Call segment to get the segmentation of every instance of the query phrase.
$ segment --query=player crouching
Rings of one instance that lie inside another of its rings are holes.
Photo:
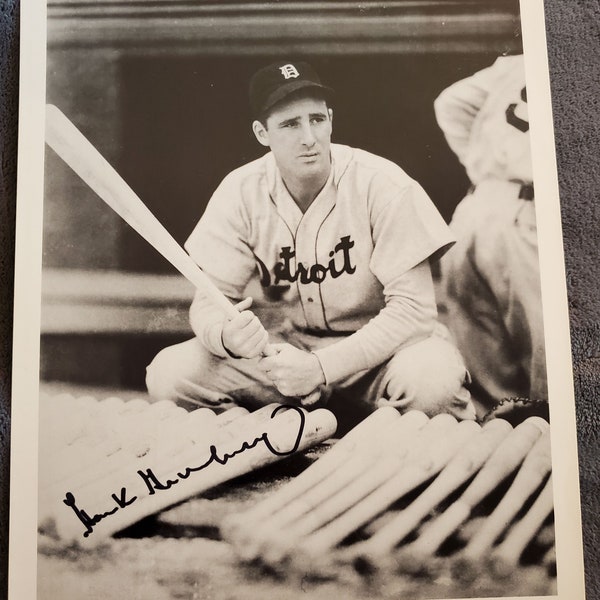
[[[311,66],[303,62],[279,62],[258,71],[250,82],[250,100],[255,119],[251,126],[259,143],[271,150],[266,155],[229,173],[214,193],[186,245],[186,250],[225,295],[238,303],[239,317],[229,320],[198,291],[189,312],[195,338],[161,351],[148,368],[147,383],[150,394],[156,398],[190,402],[216,409],[239,405],[251,407],[298,398],[304,404],[327,401],[342,423],[352,424],[382,404],[397,406],[400,410],[419,409],[430,415],[445,412],[464,420],[476,417],[468,391],[462,386],[469,377],[461,356],[438,321],[430,264],[452,246],[453,236],[425,191],[396,164],[365,151],[331,143],[333,112],[331,106],[332,89],[324,86]],[[250,310],[252,300],[243,296],[248,284],[261,285],[266,298],[278,296],[286,314],[282,324],[267,329]]]

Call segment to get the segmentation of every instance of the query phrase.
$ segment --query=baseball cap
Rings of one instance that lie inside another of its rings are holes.
[[[333,89],[322,84],[320,79],[313,67],[308,63],[301,61],[294,62],[286,61],[279,61],[263,68],[256,72],[251,79],[249,88],[250,104],[254,116],[258,117],[277,103],[298,90],[311,88],[320,90],[326,98],[333,96]]]

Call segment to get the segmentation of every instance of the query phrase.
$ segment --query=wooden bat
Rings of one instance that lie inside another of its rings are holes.
[[[90,397],[82,397],[82,402],[77,402],[70,394],[59,395],[56,399],[41,397],[39,419],[43,426],[40,430],[40,445],[43,450],[43,456],[47,457],[67,445],[71,445],[90,433],[94,426],[89,423],[95,419],[89,419],[90,412],[95,410],[98,402]],[[65,419],[64,414],[69,414],[69,418]]]
[[[126,439],[120,439],[115,435],[107,435],[99,439],[95,436],[90,436],[75,447],[67,447],[46,464],[48,472],[56,474],[50,485],[40,492],[38,516],[40,522],[51,516],[54,507],[66,490],[72,491],[110,476],[148,452],[159,442],[160,435],[165,436],[170,433],[180,439],[180,428],[184,427],[188,413],[183,409],[169,410],[161,416],[158,410],[147,409],[143,414],[131,414],[124,418],[131,433]]]
[[[64,479],[81,471],[86,471],[99,460],[113,454],[129,444],[129,439],[119,438],[109,423],[99,423],[97,430],[84,430],[84,435],[79,437],[71,444],[64,443],[52,453],[42,446],[40,454],[40,472],[46,474],[50,487],[60,483]],[[138,419],[144,417],[144,409],[136,403],[130,412],[119,412],[116,416],[135,431],[139,431]],[[46,481],[42,478],[40,493],[44,490]],[[94,423],[94,417],[89,419]],[[61,440],[57,440],[58,445]]]
[[[501,501],[492,513],[485,521],[483,526],[471,539],[462,554],[462,558],[476,562],[480,561],[482,556],[485,556],[495,542],[509,525],[528,499],[540,486],[552,469],[550,446],[550,431],[548,430],[540,438],[525,459],[513,482]]]
[[[286,543],[295,538],[293,533],[297,524],[306,521],[314,511],[320,511],[322,505],[341,492],[353,487],[353,483],[369,471],[377,468],[386,449],[404,447],[408,453],[409,442],[415,438],[418,432],[429,420],[423,412],[412,411],[401,417],[381,424],[378,432],[374,432],[370,440],[366,440],[351,460],[346,460],[332,473],[303,494],[293,499],[278,512],[272,515],[255,531],[253,540],[239,547],[241,556],[246,560],[254,559],[280,546],[281,531],[286,531]]]
[[[89,187],[196,287],[221,308],[229,318],[234,318],[238,313],[232,304],[200,269],[187,253],[181,247],[116,171],[64,114],[55,105],[46,105],[46,142],[62,159]]]
[[[192,259],[170,234],[129,186],[99,152],[62,112],[55,105],[46,105],[46,142],[63,160],[91,189],[164,257],[198,289],[203,293],[232,320],[239,314],[236,308],[202,271]],[[317,390],[300,400],[305,405],[313,404],[320,398],[321,392]],[[264,356],[272,355],[275,351],[268,344],[263,351]]]
[[[122,467],[119,472],[85,487],[74,494],[78,506],[84,506],[91,515],[104,499],[104,505],[110,504],[110,491],[118,493],[120,485],[127,489],[127,498],[137,497],[135,503],[115,511],[95,524],[92,536],[82,538],[83,528],[69,508],[55,511],[53,525],[60,538],[66,541],[79,541],[83,546],[94,545],[107,536],[148,515],[237,476],[279,459],[281,455],[277,455],[264,443],[251,444],[253,440],[268,439],[271,447],[278,452],[289,453],[292,442],[299,434],[299,422],[298,409],[266,414],[265,407],[219,429],[216,436],[207,443],[215,446],[219,456],[233,459],[220,462],[212,459],[209,446],[192,445],[176,456],[164,456],[159,452],[153,450],[143,459]],[[305,421],[301,436],[294,447],[297,452],[332,436],[337,424],[331,412],[321,409],[309,413],[303,412]],[[176,484],[161,485],[159,492],[148,494],[136,472],[143,471],[150,467],[159,482],[167,482],[175,477]],[[185,475],[179,473],[188,466],[192,467],[203,465],[198,469]]]
[[[286,509],[287,506],[318,484],[336,473],[338,468],[353,458],[362,447],[370,445],[372,439],[378,436],[384,426],[400,418],[400,413],[393,407],[381,407],[371,414],[350,431],[323,456],[295,478],[267,498],[242,514],[233,514],[226,518],[221,525],[221,532],[228,541],[242,547],[254,539],[258,530],[264,526],[264,522],[271,519],[274,514]]]
[[[362,472],[349,484],[338,490],[286,528],[285,535],[273,540],[261,557],[264,562],[271,565],[278,565],[296,551],[303,540],[312,535],[317,536],[317,530],[325,536],[330,534],[329,525],[350,509],[367,497],[372,498],[371,494],[376,495],[381,487],[386,491],[390,480],[394,480],[413,452],[415,456],[425,454],[427,448],[445,438],[456,425],[456,419],[448,414],[441,414],[432,418],[421,428],[411,436],[403,439],[400,435],[395,447],[390,448],[390,452],[377,461],[373,468]],[[317,540],[315,547],[321,542]],[[383,506],[378,512],[387,506]],[[335,532],[341,531],[336,528]]]
[[[149,408],[145,410],[119,415],[119,431],[115,430],[106,435],[102,442],[90,447],[69,448],[57,463],[62,467],[50,486],[48,493],[60,493],[64,490],[82,486],[93,480],[102,478],[116,469],[165,442],[176,447],[202,440],[202,435],[215,428],[216,415],[208,409],[199,409],[191,413],[172,411],[163,419]],[[51,464],[51,472],[57,471],[56,465]],[[51,503],[41,503],[47,506]]]
[[[439,437],[439,439],[426,450],[426,445],[421,446],[412,459],[407,460],[405,466],[360,502],[327,524],[301,543],[297,549],[299,554],[318,560],[348,535],[357,530],[396,501],[430,479],[440,471],[457,451],[477,435],[481,429],[475,421],[462,421]]]
[[[125,403],[113,413],[114,427],[106,431],[104,438],[98,441],[97,436],[88,436],[81,439],[77,446],[66,447],[64,452],[53,457],[54,462],[50,462],[49,472],[53,474],[61,466],[63,475],[48,482],[40,494],[38,513],[39,528],[48,530],[57,510],[63,507],[61,500],[67,490],[76,494],[100,481],[106,482],[107,487],[120,480],[122,471],[127,472],[145,456],[151,454],[153,463],[159,455],[158,463],[173,461],[180,454],[194,447],[206,447],[218,434],[218,428],[227,427],[231,429],[234,422],[249,414],[248,410],[239,407],[218,415],[209,409],[201,408],[189,413],[170,401],[162,401],[152,404],[139,400],[132,400]],[[85,409],[90,417],[99,406],[106,403],[94,401],[96,406],[84,405]],[[127,413],[124,409],[131,405],[134,411]]]
[[[518,563],[526,547],[533,539],[553,510],[553,494],[552,477],[550,477],[534,503],[522,519],[513,526],[504,540],[494,551],[491,556],[492,573],[500,577],[506,577],[512,574]]]
[[[483,466],[475,478],[459,498],[438,517],[428,523],[418,539],[404,548],[397,558],[399,569],[412,571],[423,564],[436,553],[442,543],[468,519],[472,510],[504,480],[519,467],[540,436],[549,426],[547,422],[537,417],[530,417],[514,429],[502,442]]]
[[[395,546],[404,540],[425,518],[432,511],[480,469],[484,463],[512,429],[507,420],[495,419],[490,421],[465,445],[458,452],[443,469],[439,475],[418,498],[394,518],[382,524],[375,534],[365,542],[357,545],[354,554],[360,556],[363,561],[369,561],[371,569],[376,569],[384,556],[389,555]]]

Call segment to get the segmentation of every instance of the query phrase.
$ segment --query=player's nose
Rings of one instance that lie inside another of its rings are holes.
[[[310,123],[307,123],[302,125],[302,143],[307,146],[311,146],[315,144],[316,138],[311,126]]]

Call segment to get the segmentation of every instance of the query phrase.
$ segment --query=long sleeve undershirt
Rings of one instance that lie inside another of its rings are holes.
[[[433,284],[429,262],[425,261],[394,280],[384,290],[386,306],[364,326],[350,336],[314,352],[321,363],[327,384],[332,384],[352,374],[377,366],[391,357],[399,348],[408,343],[428,337],[434,329],[437,312],[434,296]]]
[[[342,256],[336,256],[338,275],[327,272],[321,284],[291,281],[282,308],[298,330],[320,328],[320,335],[331,340],[331,345],[313,350],[321,364],[327,384],[333,384],[348,376],[373,368],[389,359],[404,345],[429,336],[435,327],[437,313],[429,258],[441,255],[452,243],[453,238],[443,220],[423,190],[395,165],[365,152],[338,146],[333,148],[335,175],[317,210],[330,206],[318,220],[314,213],[305,215],[315,232],[295,231],[287,218],[285,199],[276,196],[277,188],[269,178],[270,156],[243,167],[229,176],[214,194],[204,215],[186,244],[186,248],[213,282],[234,302],[242,299],[248,282],[260,279],[256,265],[259,257],[271,271],[283,247],[295,248],[303,265],[315,264],[308,254],[319,245],[319,264],[326,265],[343,235],[348,242],[347,271],[341,272]],[[214,355],[228,357],[221,338],[224,315],[198,292],[189,313],[195,335]],[[353,332],[341,337],[339,331]]]

